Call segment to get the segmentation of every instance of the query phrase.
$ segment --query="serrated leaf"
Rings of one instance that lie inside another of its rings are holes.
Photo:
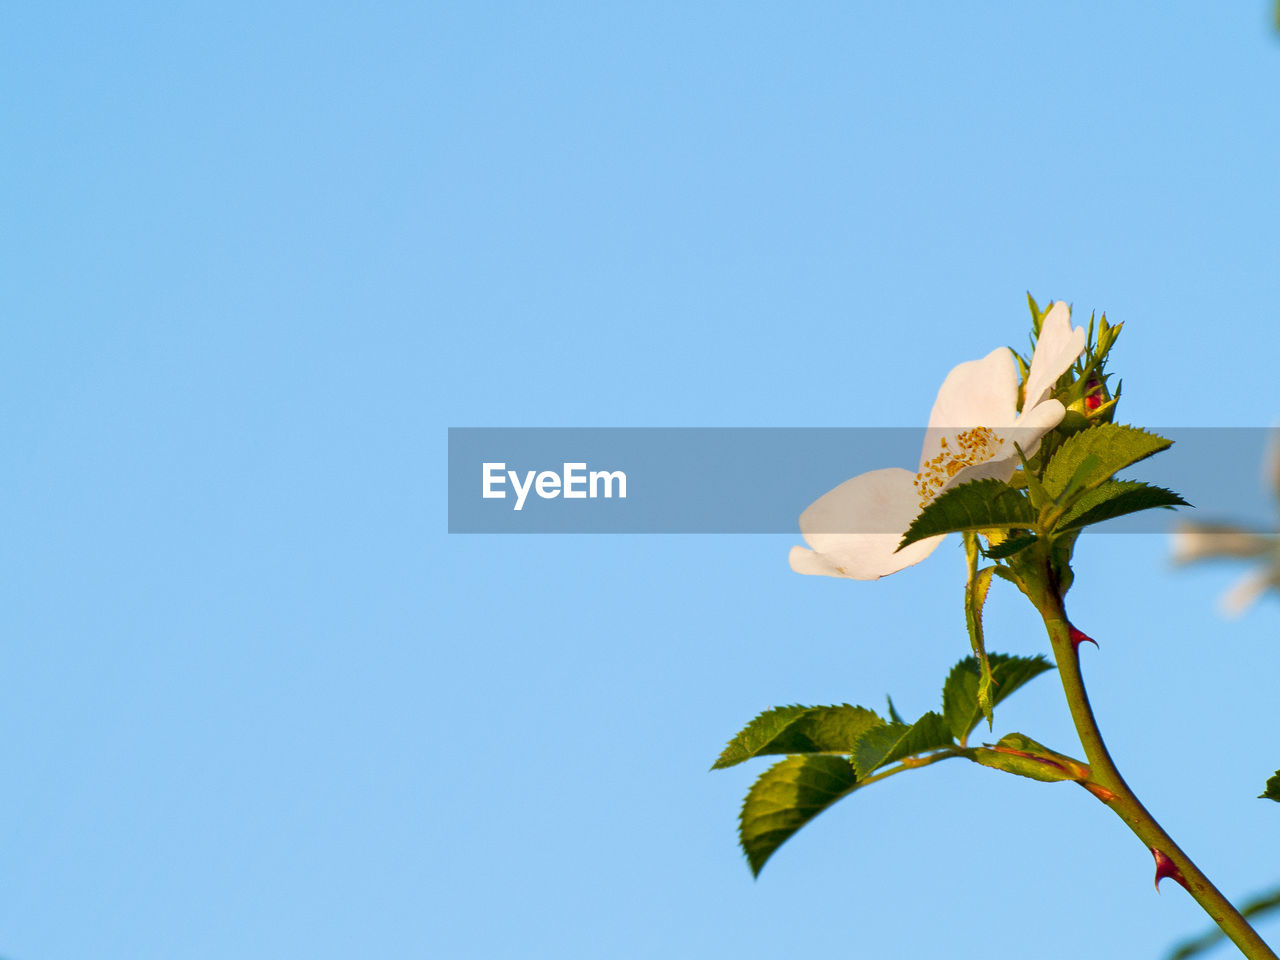
[[[1099,486],[1082,494],[1055,527],[1055,533],[1062,533],[1139,511],[1156,508],[1171,508],[1190,505],[1178,495],[1168,489],[1138,481],[1118,480],[1108,480]]]
[[[981,479],[962,484],[944,492],[927,505],[910,525],[898,549],[928,537],[951,532],[973,532],[996,528],[1028,528],[1036,521],[1036,513],[1026,498],[1018,490],[996,479]]]
[[[887,705],[887,712],[890,723],[903,723],[905,722],[897,710],[890,695],[886,695]]]
[[[723,769],[760,755],[831,753],[850,754],[858,738],[863,732],[883,722],[879,715],[869,709],[844,704],[837,706],[810,707],[795,705],[771,709],[760,714],[729,742],[711,769]]]
[[[789,757],[771,767],[757,779],[747,794],[740,814],[739,837],[753,874],[757,875],[770,856],[801,827],[859,785],[853,767],[845,757],[818,755]]]
[[[1277,770],[1276,774],[1268,780],[1263,794],[1258,797],[1275,801],[1280,802],[1280,770]]]
[[[1093,454],[1089,454],[1078,464],[1072,476],[1068,481],[1065,488],[1055,499],[1060,499],[1065,502],[1070,500],[1082,491],[1098,467],[1099,463],[1098,457]]]
[[[1046,489],[1051,496],[1059,499],[1072,485],[1080,492],[1099,486],[1120,470],[1168,448],[1172,441],[1136,427],[1111,423],[1102,423],[1076,433],[1066,439],[1054,454],[1045,471],[1044,482]],[[1088,468],[1086,461],[1091,457],[1095,458],[1092,468]]]
[[[1031,507],[1037,513],[1050,502],[1050,498],[1045,489],[1040,479],[1038,470],[1032,467],[1020,445],[1015,443],[1014,448],[1022,469],[1020,476],[1021,483],[1025,486]]]
[[[890,723],[875,727],[862,734],[853,752],[854,769],[860,778],[865,778],[877,769],[895,761],[927,751],[952,745],[953,741],[949,730],[941,715],[933,711],[925,714],[913,724]]]
[[[1014,535],[1000,543],[992,545],[983,551],[984,555],[990,559],[1002,559],[1012,556],[1035,543],[1037,538],[1034,534],[1026,534]]]
[[[956,740],[963,742],[982,719],[978,698],[981,670],[976,657],[966,657],[953,668],[943,688],[943,716],[949,730]],[[1053,669],[1053,665],[1041,655],[1026,657],[992,653],[987,656],[991,665],[994,688],[993,704],[998,704],[1016,690],[1043,672]]]
[[[980,678],[978,692],[979,705],[990,726],[993,721],[992,676],[985,646],[982,622],[982,615],[994,567],[988,567],[975,571],[971,565],[970,577],[966,587],[965,609],[967,630],[972,648],[980,666]],[[976,538],[972,548],[976,551]],[[976,553],[972,559],[976,566]]]
[[[993,571],[994,576],[998,576],[1022,590],[1022,588],[1017,575],[1008,568],[1000,566],[996,566]]]

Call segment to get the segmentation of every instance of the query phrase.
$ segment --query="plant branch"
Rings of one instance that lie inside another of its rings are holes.
[[[857,782],[856,786],[860,788],[868,784],[885,779],[890,776],[909,770],[916,769],[930,765],[941,760],[957,757],[969,757],[973,752],[971,748],[959,747],[947,747],[932,753],[904,758],[899,764],[880,771]]]
[[[1074,724],[1092,771],[1087,788],[1120,817],[1157,858],[1157,881],[1165,875],[1179,881],[1244,955],[1252,960],[1277,960],[1277,955],[1260,937],[1244,917],[1212,883],[1149,813],[1122,777],[1107,749],[1089,701],[1080,667],[1076,639],[1057,590],[1050,588],[1034,599],[1044,620],[1058,665],[1058,670]]]

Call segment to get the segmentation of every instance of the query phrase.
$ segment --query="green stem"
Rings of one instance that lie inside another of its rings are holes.
[[[933,753],[907,759],[895,766],[883,770],[857,782],[859,788],[902,772],[930,765],[941,760],[957,757],[968,757],[974,752],[971,748],[959,747],[948,747]]]
[[[1045,591],[1048,595],[1037,599],[1053,649],[1070,712],[1092,771],[1087,787],[1118,815],[1148,848],[1162,852],[1178,870],[1188,892],[1249,960],[1278,960],[1277,956],[1237,910],[1172,839],[1146,809],[1124,780],[1107,750],[1089,701],[1069,623],[1060,598],[1053,592]]]

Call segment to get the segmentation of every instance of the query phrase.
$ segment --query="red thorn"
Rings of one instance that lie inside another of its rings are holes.
[[[1079,645],[1084,642],[1088,642],[1094,644],[1096,648],[1100,645],[1095,640],[1073,626],[1070,626],[1070,630],[1069,634],[1072,645],[1074,651],[1078,650]]]
[[[1150,848],[1156,863],[1155,880],[1156,891],[1159,892],[1159,883],[1162,879],[1169,878],[1173,879],[1186,889],[1189,889],[1185,880],[1176,864],[1162,851],[1157,848]]]

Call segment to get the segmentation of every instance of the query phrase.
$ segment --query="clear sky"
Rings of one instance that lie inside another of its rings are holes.
[[[1178,887],[1152,892],[1152,858],[1115,818],[1075,786],[1027,782],[955,761],[853,795],[805,829],[753,881],[734,842],[737,805],[761,763],[711,775],[707,767],[738,726],[769,704],[896,701],[904,713],[933,709],[947,668],[968,651],[959,604],[964,561],[954,542],[919,567],[872,585],[795,576],[785,560],[795,536],[451,536],[446,533],[447,426],[916,426],[950,366],[1025,339],[1025,290],[1127,323],[1112,365],[1125,380],[1122,420],[1147,425],[1264,426],[1278,419],[1280,52],[1267,3],[894,4],[50,3],[11,9],[0,44],[4,149],[0,380],[4,543],[0,556],[0,953],[12,960],[276,957],[600,958],[775,957],[1150,957],[1206,921]],[[1162,535],[1087,537],[1069,607],[1102,648],[1083,653],[1096,707],[1120,765],[1163,823],[1232,897],[1280,881],[1280,807],[1254,798],[1280,759],[1274,712],[1279,604],[1226,625],[1213,608],[1232,571],[1172,572]],[[1076,744],[1052,673],[1011,698],[996,722],[1071,753]],[[988,610],[990,647],[1019,654],[1048,651],[1041,629],[1012,589],[997,583]]]

